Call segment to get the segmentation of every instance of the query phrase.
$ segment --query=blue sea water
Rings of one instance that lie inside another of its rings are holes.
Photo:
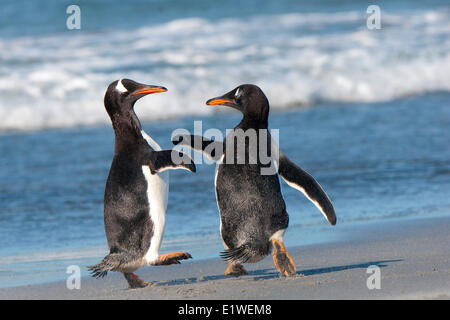
[[[206,100],[247,82],[260,85],[271,102],[270,128],[280,130],[280,146],[284,153],[316,177],[333,200],[338,218],[338,226],[330,227],[316,208],[302,194],[282,184],[291,222],[285,239],[288,246],[335,240],[334,229],[343,224],[377,223],[385,219],[403,219],[450,214],[450,7],[444,2],[380,1],[382,30],[367,30],[366,23],[368,3],[363,1],[195,1],[79,1],[82,17],[81,30],[66,30],[66,8],[71,2],[46,0],[37,2],[3,1],[0,13],[0,288],[63,279],[67,266],[73,264],[84,266],[99,261],[107,252],[103,223],[103,191],[113,152],[114,137],[102,101],[106,86],[115,79],[127,77],[146,83],[164,85],[170,89],[167,93],[146,97],[136,105],[136,112],[143,121],[143,128],[164,148],[171,148],[170,135],[175,128],[193,129],[194,121],[202,120],[203,129],[217,128],[224,132],[238,123],[241,115],[204,106]],[[197,259],[217,256],[222,247],[218,230],[219,222],[213,187],[214,165],[197,165],[197,174],[172,170],[167,221],[162,251],[187,250]]]

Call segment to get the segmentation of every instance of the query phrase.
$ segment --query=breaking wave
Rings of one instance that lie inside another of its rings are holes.
[[[143,121],[215,112],[213,108],[204,106],[206,100],[230,90],[241,83],[254,83],[260,86],[267,95],[272,107],[280,109],[324,101],[347,102],[377,102],[425,92],[450,90],[450,12],[448,8],[404,11],[393,14],[383,12],[381,30],[367,30],[365,12],[315,13],[295,13],[212,20],[201,18],[180,19],[132,30],[110,30],[99,32],[71,32],[42,36],[24,36],[0,40],[0,130],[33,130],[52,127],[66,127],[110,122],[103,106],[103,95],[108,84],[114,80],[127,77],[144,83],[162,85],[170,90],[166,93],[147,97],[137,104],[136,111]]]

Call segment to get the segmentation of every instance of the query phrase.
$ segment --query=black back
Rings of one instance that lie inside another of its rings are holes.
[[[230,132],[224,143],[225,153],[223,160],[223,164],[219,164],[216,179],[216,195],[221,217],[222,229],[222,237],[226,245],[231,249],[235,248],[246,242],[268,242],[270,237],[278,230],[287,228],[289,220],[281,190],[278,176],[275,172],[271,175],[261,175],[261,169],[271,165],[263,162],[259,150],[264,142],[267,146],[265,150],[270,150],[270,136],[267,132],[268,139],[261,139],[261,135],[257,134],[257,160],[250,163],[249,153],[251,153],[250,139],[245,139],[245,164],[238,164],[238,151],[242,144],[243,140],[239,141]],[[234,104],[230,106],[240,110],[243,114],[243,119],[233,130],[242,129],[245,134],[249,130],[263,130],[267,131],[268,125],[269,103],[263,92],[255,85],[242,85],[221,97],[234,100]],[[234,157],[232,165],[227,158],[230,154],[229,149],[232,143],[234,147],[232,155]]]

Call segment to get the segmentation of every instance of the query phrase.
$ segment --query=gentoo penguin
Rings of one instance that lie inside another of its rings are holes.
[[[216,197],[220,218],[220,232],[225,250],[220,255],[229,263],[224,275],[237,276],[248,274],[241,263],[260,261],[273,250],[273,260],[277,270],[286,276],[296,275],[296,267],[290,255],[283,244],[283,236],[288,224],[289,218],[280,188],[279,175],[285,180],[288,185],[304,193],[322,213],[331,225],[335,225],[336,219],[334,208],[329,198],[314,178],[291,161],[281,152],[268,131],[269,102],[260,88],[254,85],[242,85],[223,95],[206,101],[208,106],[223,105],[239,110],[243,115],[241,122],[229,133],[223,142],[213,141],[196,135],[172,137],[173,143],[200,151],[217,161],[215,180]],[[271,151],[267,162],[260,154],[260,148]]]
[[[148,135],[142,130],[141,125],[134,111],[134,105],[137,100],[148,94],[168,91],[163,87],[146,85],[127,79],[121,79],[111,83],[107,89],[104,99],[104,104],[113,126],[115,137],[114,154],[105,188],[104,199],[104,226],[109,249],[109,253],[99,264],[88,267],[94,277],[104,277],[108,271],[118,271],[123,273],[131,288],[145,287],[149,284],[142,280],[132,272],[145,265],[161,265],[178,264],[180,260],[192,258],[188,252],[178,252],[160,255],[159,251],[165,225],[165,216],[168,198],[169,180],[169,173],[166,169],[185,169],[192,172],[196,171],[195,165],[187,155],[176,151],[168,150],[161,150],[160,146]]]

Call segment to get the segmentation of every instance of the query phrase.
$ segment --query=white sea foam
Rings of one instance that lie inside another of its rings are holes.
[[[383,11],[382,30],[367,30],[364,13],[354,12],[304,14],[296,13],[238,19],[232,18],[212,20],[197,18],[176,20],[163,24],[126,31],[116,30],[99,33],[67,33],[51,36],[0,39],[0,130],[31,130],[49,127],[61,127],[110,122],[103,106],[103,96],[106,86],[114,80],[126,77],[145,83],[167,86],[170,92],[143,99],[136,108],[141,120],[156,119],[213,112],[214,108],[203,105],[207,99],[225,92],[242,83],[255,83],[262,87],[269,98],[272,108],[284,108],[302,104],[313,104],[317,101],[366,102],[386,101],[407,95],[439,90],[450,91],[450,16],[448,8],[425,11],[411,11],[393,14]]]

